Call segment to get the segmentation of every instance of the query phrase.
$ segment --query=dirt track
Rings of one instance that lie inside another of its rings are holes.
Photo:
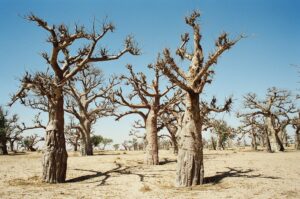
[[[71,153],[68,160],[67,183],[61,184],[48,184],[42,183],[39,176],[41,175],[41,153],[29,153],[18,155],[0,156],[0,198],[101,198],[205,198],[300,198],[300,152],[295,152],[275,153],[271,154],[263,152],[244,152],[224,151],[220,152],[210,151],[205,151],[205,179],[207,184],[190,188],[178,188],[174,187],[174,180],[176,169],[176,158],[168,151],[162,151],[160,154],[161,165],[155,166],[147,166],[142,164],[143,160],[143,152],[109,152],[91,157],[79,157],[78,154]]]

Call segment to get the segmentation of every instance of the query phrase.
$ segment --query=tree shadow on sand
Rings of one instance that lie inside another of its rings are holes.
[[[140,182],[143,182],[145,176],[141,174],[135,173],[133,173],[130,169],[134,168],[137,166],[126,167],[122,168],[122,165],[118,163],[116,163],[116,167],[115,168],[105,172],[102,172],[91,170],[78,169],[74,169],[74,170],[81,171],[85,171],[93,173],[94,174],[90,174],[74,178],[70,179],[65,182],[69,183],[80,182],[95,178],[104,176],[104,178],[100,180],[100,182],[99,186],[104,185],[105,185],[107,180],[110,178],[112,173],[116,173],[126,175],[135,175],[139,177]]]
[[[160,160],[159,165],[163,165],[171,163],[173,163],[177,162],[176,158],[175,160],[172,160],[167,158],[163,158],[163,161],[161,161]]]
[[[220,183],[222,179],[229,177],[234,177],[251,178],[258,178],[275,179],[281,179],[280,177],[266,176],[259,174],[252,174],[250,173],[254,171],[253,169],[249,169],[245,170],[233,168],[228,167],[226,168],[230,170],[229,171],[221,172],[217,172],[217,174],[213,176],[207,177],[204,178],[204,183],[207,184],[216,184]]]

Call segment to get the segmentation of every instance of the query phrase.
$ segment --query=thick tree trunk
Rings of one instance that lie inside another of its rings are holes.
[[[199,94],[195,93],[186,93],[186,109],[183,120],[183,125],[181,130],[179,133],[179,149],[177,165],[176,180],[176,185],[179,186],[184,187],[201,184],[203,183],[204,175],[203,157],[202,134],[201,135],[202,122],[200,118],[199,101]]]
[[[146,149],[145,164],[150,165],[157,165],[159,164],[158,147],[157,128],[157,114],[154,109],[150,109],[146,121],[146,136],[147,144]]]
[[[216,147],[216,143],[212,135],[211,138],[212,149],[214,150],[218,149]]]
[[[265,135],[266,143],[267,152],[272,153],[273,152],[271,146],[269,136],[267,131]]]
[[[76,151],[77,153],[78,149],[79,136],[78,135],[75,139],[74,147],[74,151]]]
[[[272,119],[269,117],[265,120],[267,120],[268,133],[271,149],[272,152],[276,152],[280,151],[280,148],[278,140],[277,141],[278,136],[276,136],[276,133],[273,127],[272,123]]]
[[[252,136],[251,145],[252,150],[256,150],[255,151],[257,150],[257,146],[256,135],[253,131],[251,135]]]
[[[275,135],[276,143],[279,150],[280,151],[284,151],[285,149],[283,144],[281,140],[278,135],[278,132],[276,132]]]
[[[91,124],[89,120],[84,120],[81,122],[81,126],[82,132],[84,135],[81,137],[83,137],[82,141],[84,142],[82,147],[81,154],[83,156],[88,156],[93,155],[93,147],[91,141],[91,136],[90,138],[91,132]],[[82,118],[84,118],[83,116]]]
[[[55,99],[50,99],[54,101],[54,104],[51,104],[49,108],[49,121],[46,130],[45,146],[44,150],[43,159],[43,181],[50,183],[60,183],[65,182],[67,166],[67,157],[68,157],[66,149],[64,131],[64,107],[63,94],[61,89],[57,89],[55,93],[56,96]]]
[[[224,150],[224,147],[222,141],[222,136],[218,134],[217,139],[217,150]]]

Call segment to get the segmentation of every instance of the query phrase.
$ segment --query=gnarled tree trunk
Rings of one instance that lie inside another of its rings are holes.
[[[148,114],[146,121],[146,138],[147,142],[146,151],[145,164],[150,165],[157,165],[159,164],[158,149],[157,127],[157,112],[151,108]]]
[[[92,144],[90,134],[91,136],[91,123],[87,118],[85,121],[84,117],[80,117],[83,119],[80,121],[80,125],[81,143],[81,155],[84,156],[88,156],[93,155],[93,146]]]
[[[191,92],[187,92],[186,97],[186,109],[183,120],[183,125],[181,130],[179,133],[179,151],[177,160],[177,167],[176,186],[189,186],[201,184],[203,183],[204,175],[203,157],[202,134],[201,135],[202,122],[200,118],[199,101],[199,94]]]
[[[67,166],[67,157],[68,157],[66,149],[64,131],[64,109],[63,107],[64,103],[62,90],[58,88],[55,94],[55,100],[53,104],[49,105],[49,122],[47,126],[46,131],[45,145],[43,155],[43,181],[50,183],[60,183],[65,182]]]

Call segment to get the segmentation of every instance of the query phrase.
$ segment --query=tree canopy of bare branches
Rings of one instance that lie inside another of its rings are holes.
[[[238,116],[243,117],[252,117],[256,115],[261,115],[264,119],[270,143],[271,149],[270,151],[276,152],[279,151],[284,151],[283,140],[281,140],[279,135],[285,132],[286,126],[290,124],[291,120],[290,118],[290,114],[298,112],[297,111],[294,104],[291,98],[291,94],[288,90],[283,90],[273,87],[268,90],[265,99],[262,100],[258,99],[257,95],[252,93],[248,93],[248,94],[244,96],[244,106],[247,110],[247,113],[238,114]]]
[[[124,83],[132,88],[132,92],[130,93],[128,97],[124,96],[122,89],[117,90],[112,98],[113,102],[122,106],[130,108],[125,112],[116,115],[116,121],[123,117],[127,115],[133,114],[137,114],[141,116],[144,122],[144,125],[146,129],[146,135],[147,143],[146,152],[145,163],[151,165],[155,165],[159,164],[158,149],[158,140],[157,136],[158,130],[158,116],[162,114],[170,106],[171,106],[181,99],[180,90],[173,91],[173,85],[168,85],[162,90],[162,86],[160,82],[162,74],[156,67],[152,65],[148,65],[149,69],[154,71],[154,78],[151,84],[148,82],[145,73],[135,73],[131,65],[127,65],[129,73],[128,77],[124,75],[119,78],[124,82]]]
[[[64,24],[55,25],[51,25],[41,18],[31,14],[24,18],[34,23],[49,34],[47,41],[51,47],[50,53],[44,51],[41,55],[48,65],[49,69],[45,72],[37,72],[33,74],[26,73],[21,80],[21,86],[20,91],[13,96],[11,104],[19,99],[22,103],[26,104],[25,100],[29,98],[31,94],[39,97],[39,99],[47,101],[47,110],[49,114],[49,119],[46,130],[46,137],[43,160],[43,181],[50,183],[60,183],[65,181],[67,166],[67,156],[64,132],[64,99],[63,88],[66,83],[70,80],[79,72],[88,67],[90,63],[109,61],[118,59],[126,53],[134,55],[138,55],[139,51],[132,37],[128,36],[125,40],[123,49],[116,54],[112,54],[105,48],[99,48],[99,41],[109,32],[113,32],[115,28],[112,23],[104,23],[99,29],[94,23],[90,32],[83,26],[75,25],[73,30]],[[86,44],[75,51],[74,41],[80,41]],[[30,102],[35,106],[34,100]]]
[[[73,81],[69,81],[64,89],[66,94],[66,101],[65,111],[69,113],[75,117],[78,121],[78,125],[74,125],[73,128],[77,128],[81,135],[81,149],[82,155],[93,155],[93,148],[90,139],[91,132],[92,126],[99,118],[112,115],[115,109],[115,107],[108,98],[112,95],[112,88],[117,84],[116,77],[112,77],[109,81],[108,85],[104,86],[104,75],[102,71],[94,67],[91,66],[79,72],[73,79]]]

